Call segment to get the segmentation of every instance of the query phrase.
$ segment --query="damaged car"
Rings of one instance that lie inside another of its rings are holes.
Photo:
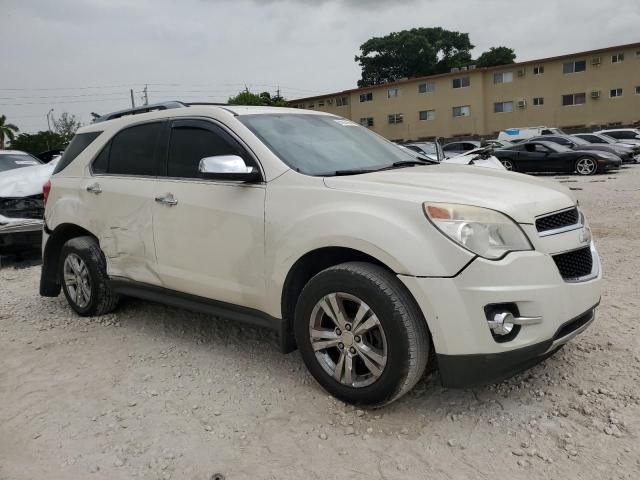
[[[43,196],[43,186],[49,178],[57,162],[56,160],[44,165],[39,159],[25,152],[14,150],[0,150],[0,253],[15,253],[41,244],[44,207]]]

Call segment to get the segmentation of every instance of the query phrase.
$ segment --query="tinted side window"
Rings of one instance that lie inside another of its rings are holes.
[[[91,167],[93,173],[99,174],[103,174],[107,173],[108,169],[109,161],[109,157],[111,142],[109,142],[102,150],[93,162]]]
[[[74,136],[71,142],[58,162],[52,174],[55,174],[61,171],[65,168],[83,151],[103,132],[100,131],[98,132],[92,132],[77,134]]]
[[[167,173],[168,177],[195,178],[201,178],[198,169],[200,160],[206,157],[222,155],[242,155],[240,149],[226,133],[214,127],[208,128],[199,128],[193,123],[189,125],[180,125],[172,128],[169,150]]]
[[[126,129],[118,133],[111,142],[107,171],[108,174],[124,175],[151,176],[156,175],[156,163],[154,154],[159,134],[161,130],[162,124],[158,122],[134,126]]]
[[[443,147],[444,152],[445,151],[455,151],[458,146],[455,144],[450,144]]]

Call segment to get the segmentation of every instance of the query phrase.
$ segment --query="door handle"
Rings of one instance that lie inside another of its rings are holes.
[[[159,203],[164,204],[169,206],[173,206],[178,204],[178,200],[171,193],[167,193],[167,194],[155,197],[155,201]]]
[[[103,192],[99,184],[97,183],[95,183],[91,185],[87,187],[86,186],[86,191],[97,195]]]

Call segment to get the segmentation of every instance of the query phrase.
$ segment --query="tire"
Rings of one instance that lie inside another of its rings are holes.
[[[590,175],[594,175],[597,171],[597,162],[593,158],[587,157],[581,157],[576,161],[575,168],[577,174],[585,176]]]
[[[88,235],[67,240],[61,251],[59,270],[60,282],[65,296],[72,309],[81,316],[90,316],[103,315],[112,311],[117,307],[119,296],[112,291],[106,271],[106,263],[102,252],[96,240]]]
[[[429,355],[430,339],[426,322],[414,299],[394,274],[377,265],[361,262],[348,262],[327,269],[314,276],[303,289],[296,305],[294,330],[297,343],[307,368],[322,387],[334,396],[347,403],[372,407],[378,407],[392,402],[408,392],[424,374]],[[341,329],[338,321],[332,320],[338,310],[348,318]],[[357,312],[361,309],[366,312],[359,322]]]
[[[509,171],[516,171],[513,162],[509,159],[503,159],[505,160],[500,160],[505,169]]]

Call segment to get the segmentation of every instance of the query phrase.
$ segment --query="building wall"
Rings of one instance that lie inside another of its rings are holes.
[[[312,108],[336,114],[357,122],[371,116],[374,120],[373,130],[392,140],[413,140],[437,136],[448,137],[478,135],[492,135],[507,128],[543,125],[553,127],[585,127],[618,123],[629,124],[640,121],[640,94],[636,94],[636,87],[640,88],[640,43],[629,46],[550,59],[521,63],[499,68],[476,69],[396,82],[362,89],[356,89],[324,96],[292,101],[292,105],[302,108]],[[586,71],[563,74],[563,64],[571,61],[586,61]],[[585,104],[564,106],[562,102],[563,94],[586,94]],[[495,102],[513,102],[512,112],[495,113]],[[453,107],[470,106],[470,116],[454,118]],[[453,88],[454,79],[469,76],[470,86],[462,88]],[[501,73],[511,74],[512,82],[495,83],[494,76]],[[419,93],[419,86],[422,82],[435,85],[435,92]],[[435,119],[419,120],[419,111],[434,110]],[[390,124],[387,117],[391,114],[403,114],[403,123]],[[610,89],[623,88],[622,97],[610,99]],[[348,106],[337,106],[336,97],[348,97]],[[612,55],[624,53],[624,61],[612,64]],[[360,102],[360,96],[370,92],[373,96],[371,101]],[[544,67],[544,74],[534,75],[534,67]],[[534,105],[534,97],[544,98],[544,105]],[[398,88],[400,95],[390,97],[387,91]],[[600,92],[600,99],[591,98],[591,92]],[[591,62],[598,56],[601,62],[596,65]],[[519,101],[526,101],[526,106],[518,106]]]

